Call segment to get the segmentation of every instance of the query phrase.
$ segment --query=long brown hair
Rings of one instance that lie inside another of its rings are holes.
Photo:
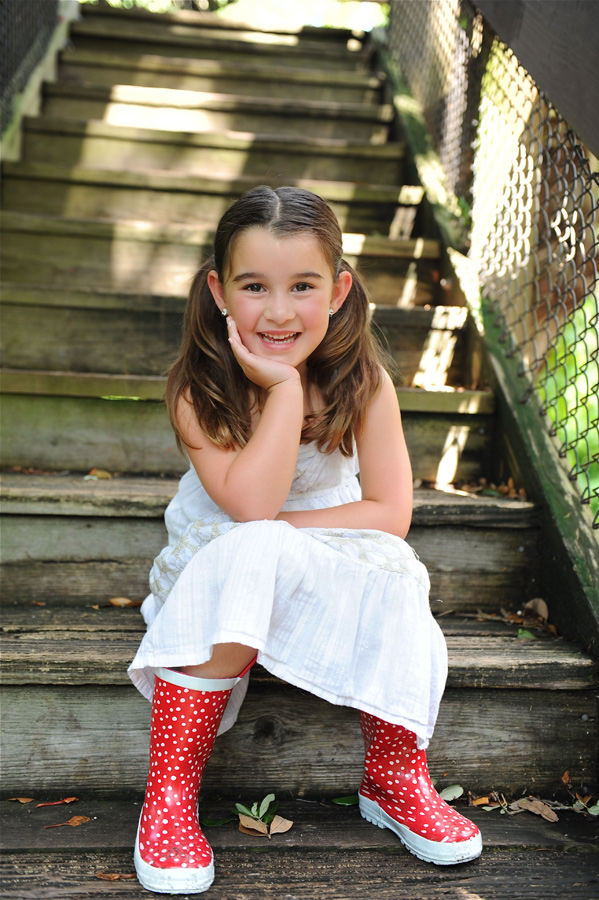
[[[338,447],[345,456],[352,456],[354,438],[359,434],[368,404],[380,386],[381,376],[378,345],[370,329],[369,302],[363,283],[342,256],[342,234],[334,212],[323,199],[304,189],[293,187],[270,188],[263,185],[247,192],[224,213],[216,232],[213,253],[193,279],[185,311],[182,343],[179,355],[169,373],[166,394],[167,409],[180,449],[182,445],[175,414],[179,398],[185,393],[190,400],[203,431],[216,443],[226,449],[245,446],[252,434],[252,412],[260,402],[254,385],[245,376],[230,348],[225,323],[207,284],[208,273],[215,269],[222,283],[228,274],[235,239],[248,228],[261,225],[279,238],[307,232],[318,239],[335,279],[344,271],[351,272],[353,283],[345,302],[331,319],[324,339],[307,360],[308,379],[320,392],[324,404],[321,410],[306,417],[301,437],[302,443],[315,441],[320,451],[333,452]]]

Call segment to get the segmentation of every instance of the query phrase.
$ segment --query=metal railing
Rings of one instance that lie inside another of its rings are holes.
[[[389,40],[391,53],[423,111],[431,140],[441,162],[448,187],[456,194],[470,230],[469,256],[475,263],[483,296],[496,316],[507,357],[516,357],[522,382],[521,401],[537,397],[545,429],[550,433],[583,505],[590,509],[594,527],[599,529],[599,177],[597,163],[505,44],[500,41],[468,0],[419,1],[395,0],[390,5]]]

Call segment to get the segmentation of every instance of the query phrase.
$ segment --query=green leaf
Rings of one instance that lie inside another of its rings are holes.
[[[275,801],[270,805],[266,814],[262,817],[262,821],[266,824],[270,824],[274,819],[276,814],[279,807],[279,801]]]
[[[275,795],[271,793],[266,796],[262,801],[260,805],[259,812],[259,818],[263,819],[268,810],[270,805],[275,799]]]
[[[599,816],[599,801],[592,806],[587,808],[587,812],[588,812],[593,816]]]
[[[443,800],[448,801],[454,800],[462,796],[464,792],[464,790],[462,786],[456,784],[447,787],[440,792],[440,796]]]
[[[252,805],[251,812],[251,816],[254,818],[258,818],[258,804],[257,802]]]
[[[235,810],[240,813],[246,815],[250,817],[254,817],[250,809],[240,803],[235,803]]]
[[[537,636],[529,630],[520,628],[518,630],[517,637],[521,639],[528,639],[537,640]]]
[[[200,820],[200,825],[207,827],[217,827],[225,825],[235,821],[235,817],[230,817],[223,819],[213,819],[209,817],[205,817]]]
[[[335,798],[332,799],[332,802],[338,805],[345,806],[353,806],[359,804],[359,799],[357,794],[351,795]]]

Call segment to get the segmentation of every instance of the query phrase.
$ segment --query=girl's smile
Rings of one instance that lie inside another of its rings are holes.
[[[329,327],[330,311],[334,313],[340,308],[351,286],[351,274],[344,272],[335,280],[329,263],[317,238],[306,232],[279,238],[266,228],[258,226],[246,229],[236,240],[231,256],[229,269],[221,283],[215,270],[210,273],[208,282],[215,300],[221,311],[226,308],[237,328],[241,341],[250,352],[265,359],[277,359],[296,368],[301,374],[305,373],[307,360],[322,341]]]

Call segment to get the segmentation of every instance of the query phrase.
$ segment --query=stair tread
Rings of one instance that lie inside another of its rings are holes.
[[[298,135],[270,134],[224,130],[199,132],[174,132],[158,129],[117,125],[98,119],[79,120],[55,116],[24,119],[24,129],[28,132],[68,134],[80,137],[109,137],[120,140],[130,140],[180,145],[186,147],[209,147],[219,149],[253,150],[257,152],[269,150],[291,150],[308,154],[316,152],[331,156],[353,156],[376,160],[401,159],[405,153],[405,145],[402,141],[377,144],[350,139]]]
[[[3,611],[2,634],[2,679],[4,684],[48,683],[53,684],[127,684],[126,667],[133,657],[145,627],[138,609],[117,608],[107,603],[105,607],[60,609],[31,606],[25,609],[5,607]],[[479,630],[469,618],[461,627],[457,618],[452,620],[446,634],[449,656],[448,687],[526,688],[590,690],[597,677],[597,664],[576,646],[559,639],[520,640],[514,628],[486,621]],[[259,667],[253,677],[256,682],[273,682],[273,677]]]
[[[166,377],[157,375],[115,375],[99,373],[13,369],[3,368],[0,372],[2,380],[2,393],[7,394],[32,394],[56,396],[112,398],[158,401],[162,401],[166,384]],[[406,411],[471,415],[482,414],[491,415],[494,409],[494,393],[489,390],[471,390],[462,388],[440,387],[433,389],[412,388],[400,386],[396,388],[401,408]]]
[[[130,853],[137,827],[140,809],[140,801],[81,798],[71,809],[90,818],[89,827],[72,829],[45,829],[45,825],[64,821],[64,807],[47,807],[33,810],[34,804],[0,803],[0,819],[3,850],[41,850],[120,849]],[[397,838],[387,829],[374,828],[361,817],[356,807],[343,807],[330,802],[281,799],[278,813],[294,822],[294,827],[284,835],[279,835],[273,845],[279,854],[288,848],[314,849],[325,846],[339,850],[357,850],[397,848]],[[550,823],[537,816],[506,816],[492,815],[479,808],[471,807],[464,813],[482,828],[485,850],[514,848],[541,850],[587,850],[597,837],[599,824],[573,812],[560,816],[559,823]],[[215,850],[238,849],[252,849],[255,845],[254,839],[240,833],[235,822],[223,826],[205,826],[210,843]],[[201,815],[216,820],[230,819],[234,802],[248,799],[236,797],[202,803]],[[405,854],[415,868],[420,865],[416,859]]]
[[[160,190],[195,192],[208,191],[229,196],[237,191],[241,193],[263,183],[263,179],[246,176],[211,178],[183,173],[154,170],[116,170],[77,166],[66,168],[42,163],[4,162],[3,167],[4,179],[25,178],[96,185],[122,185]],[[419,202],[423,194],[422,188],[416,185],[392,186],[371,183],[339,182],[326,180],[290,179],[286,184],[302,187],[319,194],[329,201],[342,201],[373,204],[377,202],[401,204]]]
[[[119,84],[110,86],[91,83],[58,82],[45,84],[45,97],[70,97],[106,101],[112,105],[122,103],[164,108],[195,109],[232,111],[245,110],[256,113],[271,112],[281,116],[318,115],[328,118],[351,118],[376,122],[389,122],[393,116],[393,107],[389,104],[373,104],[271,97],[257,97],[239,94],[221,93]]]
[[[380,75],[350,71],[337,72],[324,69],[283,66],[267,61],[260,63],[243,60],[232,62],[215,59],[199,59],[160,55],[125,53],[114,51],[94,51],[74,47],[63,50],[60,59],[65,64],[87,64],[109,68],[129,68],[133,70],[144,70],[178,74],[207,75],[217,77],[232,76],[264,79],[266,81],[277,79],[292,83],[307,84],[336,84],[361,88],[377,89],[385,79]]]
[[[164,22],[140,18],[136,21],[130,21],[125,17],[114,21],[98,19],[94,20],[93,13],[78,21],[74,21],[71,27],[71,33],[75,43],[79,37],[105,38],[113,40],[137,42],[146,41],[172,45],[190,46],[198,49],[212,47],[229,50],[264,52],[272,54],[287,54],[291,56],[315,54],[335,60],[344,61],[353,57],[358,61],[364,52],[360,41],[350,39],[345,45],[332,42],[325,43],[308,37],[300,38],[297,34],[257,30],[244,32],[243,28],[202,31],[193,25],[182,24],[177,20]]]
[[[47,473],[28,474],[3,472],[0,484],[3,514],[126,517],[162,517],[166,507],[176,492],[179,479],[166,477],[115,476],[109,479],[87,480],[82,475]],[[417,487],[414,491],[414,506],[413,525],[433,516],[449,524],[459,521],[474,525],[478,520],[491,519],[497,527],[518,522],[528,525],[536,523],[536,506],[531,502],[467,493]]]
[[[192,224],[148,221],[143,220],[83,218],[37,214],[6,210],[1,215],[2,230],[29,233],[52,233],[115,239],[120,238],[147,242],[182,243],[200,247],[210,245],[214,235],[214,226],[197,222]],[[347,232],[343,234],[344,254],[423,259],[438,259],[441,251],[440,241],[429,238],[391,238],[383,236]],[[96,289],[90,288],[88,292],[93,293]],[[126,290],[118,292],[126,295]]]

